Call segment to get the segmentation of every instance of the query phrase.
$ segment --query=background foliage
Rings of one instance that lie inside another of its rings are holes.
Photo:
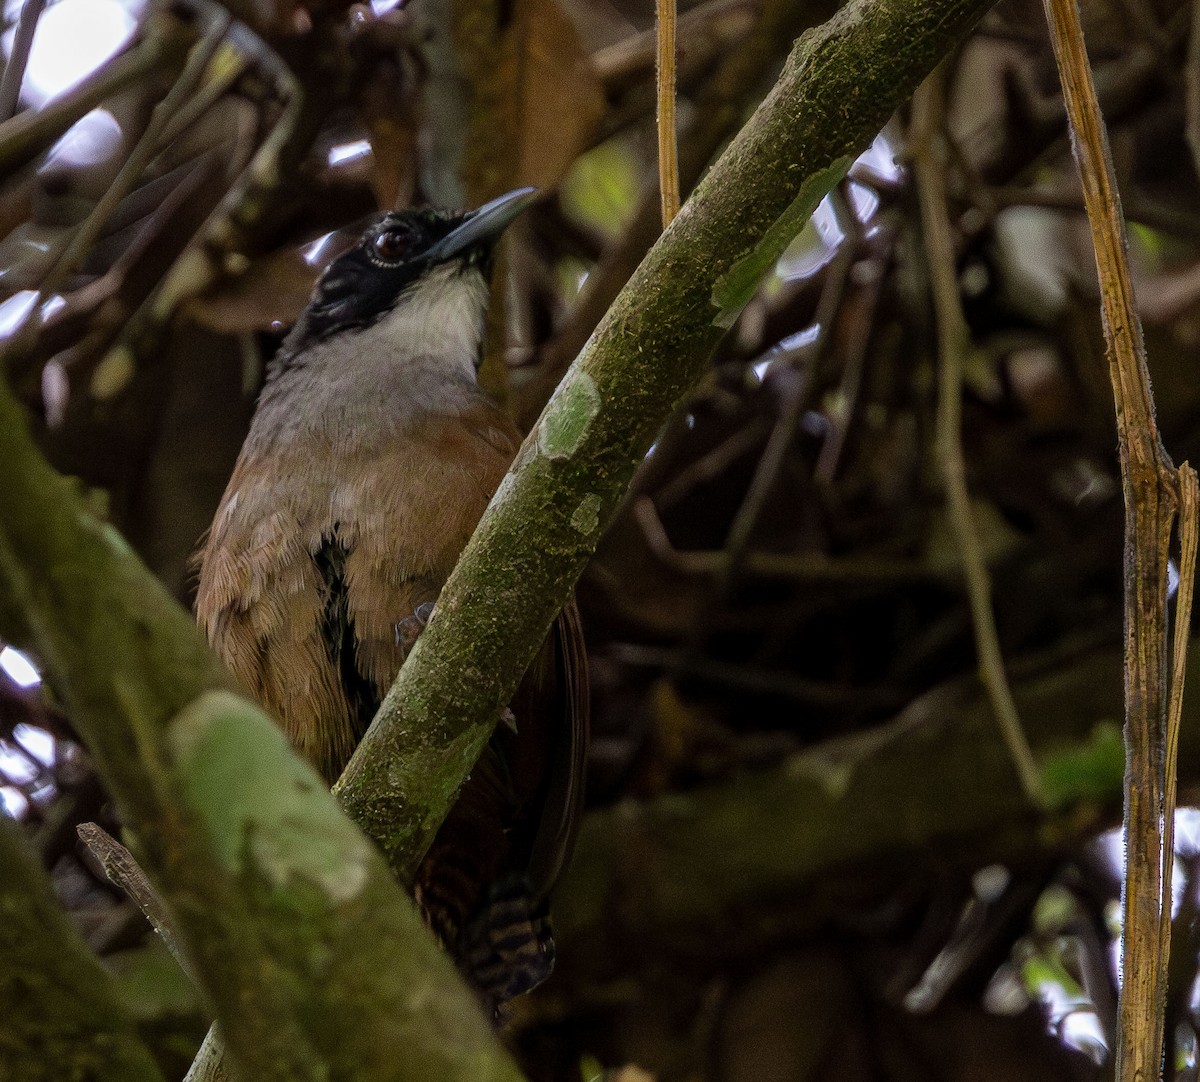
[[[1042,16],[1036,3],[1003,0],[947,64],[938,121],[957,243],[953,268],[932,265],[921,235],[908,113],[896,115],[789,247],[718,347],[703,385],[663,429],[579,590],[592,658],[595,729],[588,814],[575,863],[558,896],[559,972],[518,1007],[507,1035],[530,1079],[590,1079],[606,1068],[665,1079],[1084,1078],[1105,1073],[1114,1022],[1113,944],[1121,771],[1121,500],[1093,265]],[[656,235],[652,5],[641,2],[274,4],[263,1],[230,11],[128,7],[132,43],[97,75],[103,95],[38,96],[36,39],[20,115],[0,132],[1,325],[9,339],[8,374],[52,463],[80,480],[163,583],[187,602],[190,557],[228,476],[268,357],[320,269],[374,209],[423,200],[461,206],[524,182],[548,192],[505,247],[485,379],[528,424]],[[1084,14],[1120,179],[1164,441],[1177,462],[1198,455],[1200,47],[1191,6],[1174,1],[1092,0]],[[135,910],[79,852],[73,826],[91,819],[118,830],[108,797],[74,740],[71,716],[10,654],[0,682],[3,796],[168,1077],[181,1077],[207,1020],[187,982]],[[948,520],[939,447],[931,279],[955,276],[972,334],[963,387],[961,445],[1005,663],[1052,807],[1038,812],[1024,797],[980,686],[958,538]],[[688,8],[680,21],[681,174],[689,186],[771,86],[794,37],[836,5],[711,0]],[[1199,817],[1180,813],[1176,922],[1167,1032],[1174,1077],[1195,1073]],[[1196,711],[1187,709],[1180,763],[1180,804],[1197,800]],[[67,245],[104,199],[117,205],[76,253]],[[42,34],[60,11],[104,10],[105,0],[59,0],[42,15]],[[205,67],[184,68],[185,49],[205,34],[213,47]],[[28,322],[30,289],[48,286],[54,297]]]

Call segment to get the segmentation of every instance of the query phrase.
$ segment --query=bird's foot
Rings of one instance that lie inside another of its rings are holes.
[[[431,619],[435,609],[435,603],[427,602],[418,606],[411,615],[395,623],[395,632],[396,642],[405,659]]]

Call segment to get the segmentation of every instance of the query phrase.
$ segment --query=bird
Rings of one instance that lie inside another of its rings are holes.
[[[231,478],[198,553],[197,619],[209,642],[247,693],[278,721],[294,747],[331,783],[339,776],[432,611],[439,592],[521,444],[515,424],[478,386],[493,251],[500,234],[537,196],[523,187],[470,212],[412,209],[384,212],[319,277],[308,305],[274,356]],[[426,920],[497,1019],[510,999],[542,982],[553,967],[554,945],[547,914],[548,895],[569,857],[582,800],[588,729],[588,676],[579,615],[573,601],[566,605],[415,874],[414,895]]]

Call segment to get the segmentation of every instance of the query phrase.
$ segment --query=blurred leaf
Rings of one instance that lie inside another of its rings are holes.
[[[1052,885],[1040,893],[1029,923],[1038,935],[1046,937],[1054,936],[1060,933],[1078,913],[1078,907],[1075,897],[1069,890],[1057,885]]]
[[[579,157],[562,182],[561,197],[564,211],[572,220],[612,240],[621,233],[631,218],[638,189],[636,161],[633,153],[625,140],[613,137]]]
[[[991,501],[976,497],[971,500],[971,512],[987,565],[994,565],[1013,555],[1023,543],[1023,538]],[[927,532],[923,562],[927,568],[940,574],[952,575],[961,573],[962,559],[957,537],[950,527],[947,517],[943,514],[933,516]]]
[[[212,58],[205,76],[205,83],[222,83],[238,75],[245,69],[246,61],[245,50],[230,42],[226,41],[217,49]]]
[[[606,1075],[608,1082],[655,1082],[655,1076],[636,1065],[628,1064]]]
[[[369,132],[372,151],[369,166],[370,181],[378,206],[384,209],[406,206],[412,202],[416,185],[417,151],[420,117],[415,94],[403,65],[382,66],[363,89],[359,101],[359,115]]]
[[[1123,742],[1120,728],[1114,720],[1098,722],[1093,729],[1088,743],[1045,758],[1042,767],[1043,789],[1052,807],[1058,807],[1084,800],[1108,800],[1121,791],[1125,766]]]
[[[583,261],[573,256],[565,256],[554,265],[554,276],[558,292],[564,303],[568,303],[575,299],[581,289],[589,271],[589,265]]]
[[[126,1007],[134,1018],[143,1021],[156,1019],[168,1014],[181,1015],[198,1012],[201,1008],[194,989],[160,938],[153,936],[143,946],[112,955],[105,959],[105,964],[114,977],[117,990]]]
[[[271,330],[275,324],[292,325],[308,302],[319,268],[308,263],[299,250],[290,247],[258,259],[241,275],[224,279],[214,292],[186,301],[184,314],[199,325],[218,333],[235,334]],[[330,247],[329,255],[336,254],[336,248]]]
[[[1162,255],[1164,238],[1162,232],[1138,222],[1128,222],[1128,229],[1134,244],[1141,248],[1143,254],[1157,263]]]
[[[1036,952],[1031,954],[1022,967],[1022,976],[1028,989],[1033,993],[1041,995],[1048,986],[1060,989],[1067,999],[1084,1003],[1091,1002],[1086,999],[1080,986],[1057,958],[1045,953]]]
[[[763,296],[769,298],[779,295],[785,283],[800,278],[806,278],[813,274],[831,258],[832,253],[811,217],[774,264],[774,273],[763,283]]]

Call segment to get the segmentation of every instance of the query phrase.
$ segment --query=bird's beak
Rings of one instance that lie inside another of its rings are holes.
[[[480,244],[492,241],[525,210],[536,200],[537,188],[523,187],[502,195],[465,216],[462,223],[428,250],[425,257],[432,263],[441,262]]]

